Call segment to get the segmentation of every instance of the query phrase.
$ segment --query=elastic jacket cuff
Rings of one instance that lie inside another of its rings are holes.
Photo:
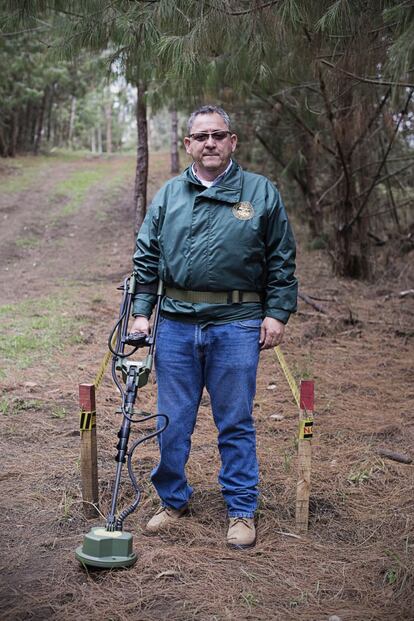
[[[135,316],[139,315],[143,316],[150,317],[156,300],[156,296],[149,294],[139,294],[135,296],[133,302],[132,311],[132,315]]]
[[[270,317],[278,320],[284,324],[287,324],[288,321],[291,313],[288,311],[281,309],[265,309],[264,313],[265,317]]]

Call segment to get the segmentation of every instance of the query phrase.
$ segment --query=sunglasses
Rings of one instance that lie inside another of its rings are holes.
[[[210,136],[216,141],[223,141],[228,135],[232,135],[230,131],[219,130],[211,132],[202,132],[190,134],[188,136],[198,142],[206,142]]]

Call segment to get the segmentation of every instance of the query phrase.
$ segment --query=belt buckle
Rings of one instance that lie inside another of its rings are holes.
[[[242,303],[242,292],[238,290],[232,290],[232,291],[228,293],[228,303],[234,304],[238,304]]]

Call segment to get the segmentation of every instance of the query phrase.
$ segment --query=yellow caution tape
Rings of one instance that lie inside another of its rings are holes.
[[[300,420],[299,425],[299,439],[302,440],[311,440],[313,435],[313,418],[306,418],[308,419],[304,419]]]
[[[111,359],[113,354],[109,350],[104,357],[101,364],[94,381],[95,389],[97,390],[102,382],[108,364]],[[117,330],[112,337],[111,344],[112,348],[114,347],[116,342],[117,336]]]
[[[96,411],[91,411],[87,412],[82,410],[80,413],[80,431],[89,431],[93,430],[91,429],[96,426]]]
[[[300,395],[298,387],[292,374],[287,364],[283,354],[279,346],[276,346],[274,349],[281,367],[283,371],[290,388],[293,396],[296,402],[298,407],[300,407]]]

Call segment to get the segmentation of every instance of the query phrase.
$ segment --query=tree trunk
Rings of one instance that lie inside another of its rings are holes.
[[[362,106],[366,116],[370,117],[368,101],[359,104],[355,101],[356,95],[353,89],[347,89],[343,90],[342,79],[338,78],[330,81],[329,92],[321,70],[319,70],[319,78],[321,90],[336,152],[336,165],[334,169],[334,179],[342,178],[341,182],[337,184],[336,191],[337,200],[335,212],[335,231],[330,243],[334,263],[333,268],[335,274],[345,277],[368,279],[371,275],[370,246],[365,223],[359,218],[352,227],[350,224],[358,211],[359,202],[363,197],[359,199],[354,171],[355,166],[352,146],[361,132],[360,115]],[[336,100],[336,108],[331,104]]]
[[[42,137],[44,115],[46,107],[48,94],[48,89],[46,86],[44,93],[38,113],[38,119],[35,137],[34,148],[34,154],[37,155],[39,151]]]
[[[9,145],[9,153],[8,153],[11,158],[16,156],[17,147],[18,127],[18,113],[19,112],[15,111],[12,113],[11,120],[10,140]]]
[[[73,95],[71,101],[71,106],[69,122],[68,134],[68,138],[67,143],[69,148],[72,148],[73,146],[74,128],[76,116],[77,98]]]
[[[112,152],[112,102],[110,98],[109,98],[105,106],[106,128],[106,152],[111,155]]]
[[[28,151],[30,146],[30,133],[32,114],[32,105],[30,101],[26,105],[25,117],[23,126],[22,145],[22,151]]]
[[[52,139],[52,117],[53,111],[54,89],[54,84],[51,88],[50,93],[48,104],[47,114],[46,129],[46,139],[48,143],[50,143]]]
[[[307,134],[304,136],[303,149],[306,163],[305,166],[305,177],[304,192],[308,209],[308,221],[311,235],[314,239],[323,235],[324,230],[323,213],[317,198],[316,181],[316,156],[313,138]]]
[[[178,146],[178,120],[177,111],[174,107],[170,112],[171,116],[171,174],[177,174],[180,169],[179,155]]]
[[[97,136],[98,150],[98,154],[101,155],[103,151],[102,142],[102,129],[100,123],[97,128]]]
[[[29,131],[29,143],[31,148],[33,149],[34,147],[35,142],[36,132],[38,114],[38,107],[36,106],[32,106],[31,109],[31,123]]]
[[[94,155],[96,152],[96,132],[94,126],[91,130],[91,151]]]
[[[23,106],[19,106],[18,113],[18,125],[17,148],[17,152],[24,152],[24,141],[25,119],[25,109]]]
[[[137,86],[137,102],[136,113],[138,138],[137,147],[137,159],[134,196],[135,216],[135,232],[137,234],[146,215],[147,192],[148,164],[148,142],[147,119],[147,111],[145,97],[145,85],[143,81],[139,80]]]
[[[3,157],[7,157],[7,147],[4,136],[4,131],[2,126],[0,124],[0,156]]]

